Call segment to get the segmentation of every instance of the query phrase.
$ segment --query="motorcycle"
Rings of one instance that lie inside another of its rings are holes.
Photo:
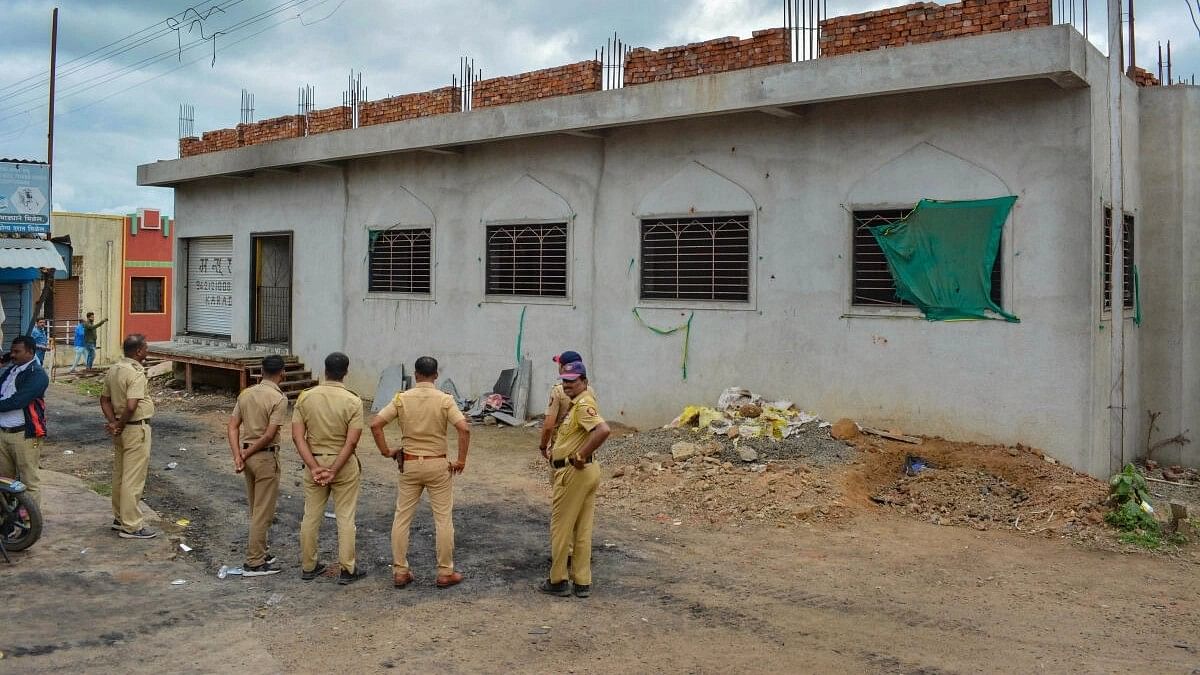
[[[30,547],[40,538],[42,531],[42,518],[38,508],[26,490],[26,486],[21,481],[12,478],[0,477],[0,551],[6,562],[11,562],[8,556],[8,551],[21,551]]]

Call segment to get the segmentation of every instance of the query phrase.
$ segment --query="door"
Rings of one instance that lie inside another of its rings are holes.
[[[74,325],[81,320],[80,311],[80,277],[73,276],[67,279],[53,280],[52,305],[50,314],[52,336],[56,342],[69,345],[73,342]]]
[[[19,284],[2,284],[0,288],[0,304],[3,308],[5,316],[2,325],[5,343],[0,351],[7,351],[8,345],[14,337],[24,334],[25,328],[22,321],[24,312],[24,286]]]
[[[254,262],[251,313],[252,335],[254,343],[286,345],[290,344],[291,324],[292,258],[291,235],[281,234],[257,236],[253,237],[254,249]]]
[[[228,338],[231,334],[232,300],[232,275],[233,244],[232,237],[196,238],[187,240],[187,251],[186,332]]]

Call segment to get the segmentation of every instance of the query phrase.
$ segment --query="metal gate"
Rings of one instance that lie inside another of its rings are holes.
[[[289,344],[290,340],[292,270],[291,235],[266,235],[254,237],[254,292],[252,298],[252,334],[255,343]]]
[[[7,351],[7,347],[13,338],[23,334],[24,328],[22,321],[25,307],[24,303],[25,299],[24,286],[19,284],[2,284],[0,288],[0,305],[2,305],[5,316],[2,325],[4,340],[3,351]]]
[[[233,300],[233,246],[232,237],[188,239],[187,247],[186,332],[225,337],[230,337]]]

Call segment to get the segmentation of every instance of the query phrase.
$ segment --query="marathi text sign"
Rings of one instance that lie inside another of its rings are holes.
[[[49,165],[11,162],[0,162],[0,232],[11,233],[39,233],[48,234],[50,230]]]

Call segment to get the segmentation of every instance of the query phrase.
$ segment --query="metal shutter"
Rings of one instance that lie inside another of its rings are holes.
[[[51,315],[52,333],[54,338],[66,340],[69,345],[73,339],[74,324],[80,320],[80,277],[71,277],[67,279],[53,281],[53,307]]]
[[[187,247],[187,277],[186,330],[190,333],[197,333],[227,337],[231,334],[232,299],[232,273],[233,249],[232,237],[216,238],[189,239]]]
[[[7,351],[7,343],[11,343],[11,339],[19,335],[23,334],[24,328],[22,321],[24,306],[24,300],[23,285],[15,284],[2,284],[0,288],[0,299],[5,315],[2,326],[4,335],[4,349],[0,351]]]

